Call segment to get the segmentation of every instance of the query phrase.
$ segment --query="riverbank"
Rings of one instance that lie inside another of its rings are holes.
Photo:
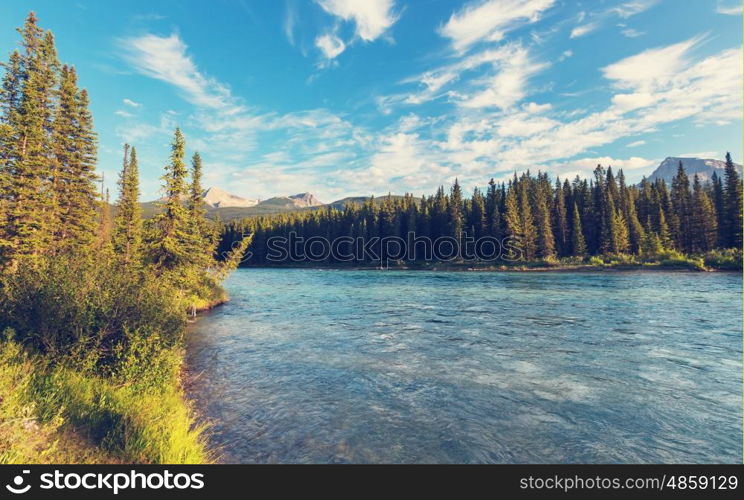
[[[215,459],[207,446],[206,425],[198,422],[194,407],[184,391],[185,365],[185,333],[189,311],[196,303],[204,310],[228,301],[227,292],[216,282],[199,293],[187,292],[149,273],[130,269],[115,261],[94,262],[82,260],[50,261],[41,268],[23,269],[0,283],[0,310],[4,325],[0,339],[0,463],[209,463]]]
[[[263,264],[255,267],[278,268],[376,270],[382,269],[461,272],[585,272],[608,271],[652,271],[733,272],[742,272],[742,251],[731,249],[722,251],[714,251],[699,255],[686,255],[673,251],[668,251],[654,257],[644,257],[632,255],[604,255],[587,258],[568,258],[544,260],[509,262],[505,261],[487,262],[459,261],[436,262],[430,261],[390,261],[382,266],[378,263],[364,264],[345,262],[326,263],[320,262],[291,262],[274,265]]]

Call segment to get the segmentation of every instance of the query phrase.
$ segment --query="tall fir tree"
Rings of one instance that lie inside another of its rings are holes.
[[[191,263],[193,257],[190,253],[190,246],[191,236],[189,229],[188,211],[182,202],[187,193],[186,182],[187,170],[184,162],[185,150],[185,141],[181,130],[177,127],[171,146],[170,160],[166,168],[166,172],[162,179],[164,183],[164,194],[163,201],[159,203],[160,213],[148,221],[146,248],[146,252],[149,262],[153,264],[156,269],[168,271],[183,267]]]
[[[586,255],[587,249],[582,229],[580,214],[577,204],[573,203],[573,216],[571,238],[571,247],[570,252],[572,256],[583,257]]]
[[[90,249],[95,231],[97,214],[97,202],[95,166],[96,158],[95,136],[88,108],[87,94],[77,89],[77,77],[74,68],[62,66],[59,103],[55,114],[52,144],[54,153],[52,175],[52,187],[56,215],[55,226],[56,246],[61,250],[65,249],[78,252]]]
[[[677,247],[683,252],[688,253],[692,251],[692,233],[691,229],[692,203],[690,183],[682,162],[680,161],[678,167],[677,173],[673,179],[671,192],[672,208],[679,224],[676,234],[673,234]]]
[[[702,186],[697,174],[694,174],[693,188],[690,235],[692,252],[705,252],[716,247],[717,240],[717,223],[715,211],[713,204],[708,194]]]
[[[138,164],[136,150],[133,146],[130,153],[129,145],[125,143],[123,164],[119,179],[119,195],[115,220],[113,241],[115,250],[126,264],[138,263],[141,259],[143,225],[139,198],[140,194]]]
[[[726,154],[725,177],[724,206],[724,237],[726,246],[734,248],[742,249],[742,225],[743,221],[742,212],[742,183],[729,152]]]

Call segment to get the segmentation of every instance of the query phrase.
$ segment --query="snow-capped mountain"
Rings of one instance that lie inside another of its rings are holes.
[[[721,178],[724,178],[725,161],[712,159],[708,159],[677,157],[667,157],[648,178],[652,182],[659,178],[663,178],[669,185],[677,172],[680,160],[686,172],[689,177],[691,182],[696,173],[702,183],[709,182],[714,172]],[[742,165],[735,164],[740,175],[742,172]]]

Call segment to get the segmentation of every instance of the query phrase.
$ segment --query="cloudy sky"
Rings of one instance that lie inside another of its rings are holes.
[[[326,202],[349,195],[397,193],[428,193],[458,177],[468,189],[528,168],[563,176],[587,175],[597,163],[623,168],[631,181],[639,180],[667,156],[722,157],[728,149],[740,163],[742,154],[742,4],[737,0],[469,0],[160,0],[116,2],[85,0],[5,0],[0,3],[0,50],[4,58],[18,43],[14,27],[34,8],[43,26],[55,32],[62,61],[76,65],[82,85],[90,91],[100,144],[100,169],[113,189],[124,141],[136,146],[140,156],[144,199],[155,199],[173,128],[181,125],[191,151],[200,150],[205,163],[207,183],[245,197],[262,198],[311,190]]]

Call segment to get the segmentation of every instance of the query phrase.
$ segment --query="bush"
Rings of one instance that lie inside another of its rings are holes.
[[[705,265],[715,269],[730,270],[742,270],[742,253],[741,249],[731,248],[732,249],[715,250],[711,250],[704,255],[704,261]]]
[[[75,357],[86,366],[110,364],[114,346],[132,339],[126,332],[137,332],[142,336],[159,335],[158,342],[168,345],[176,345],[181,338],[186,317],[175,298],[176,294],[168,285],[148,274],[112,261],[93,262],[83,258],[50,259],[39,266],[23,266],[15,273],[5,278],[0,295],[0,326],[14,329],[17,340],[57,359],[61,357]],[[97,359],[91,359],[91,353],[97,353]]]

